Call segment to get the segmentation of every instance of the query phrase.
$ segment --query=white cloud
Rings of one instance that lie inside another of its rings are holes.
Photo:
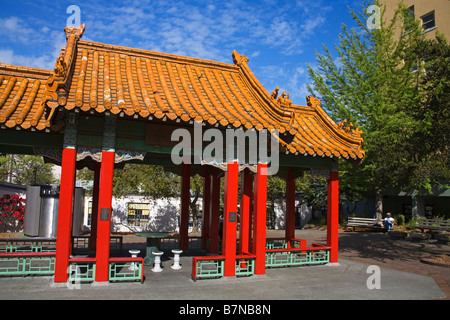
[[[47,69],[52,69],[56,60],[46,55],[42,56],[28,56],[17,54],[11,49],[0,50],[0,62],[3,63],[15,65],[33,67]]]

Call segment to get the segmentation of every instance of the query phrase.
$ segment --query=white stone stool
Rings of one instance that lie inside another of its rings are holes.
[[[175,249],[171,250],[174,255],[174,264],[170,267],[175,270],[179,270],[183,268],[182,267],[179,263],[180,261],[180,254],[184,251],[179,249],[178,249]]]
[[[163,254],[163,252],[159,252],[159,251],[157,252],[152,252],[152,253],[155,257],[154,264],[154,268],[150,270],[152,270],[154,272],[161,272],[164,270],[161,267],[161,258],[160,258]]]
[[[140,252],[140,250],[132,249],[133,250],[129,250],[129,252],[133,258],[136,258],[137,256]],[[137,266],[135,262],[132,262],[129,268],[128,269],[128,270],[133,271],[137,269]]]

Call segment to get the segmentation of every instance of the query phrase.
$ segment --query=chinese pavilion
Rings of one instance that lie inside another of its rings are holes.
[[[286,239],[294,238],[295,192],[295,178],[307,170],[316,169],[328,175],[328,212],[327,245],[330,249],[330,262],[338,262],[338,158],[344,158],[357,164],[363,157],[361,131],[343,123],[337,125],[321,108],[319,100],[307,96],[307,106],[294,105],[285,92],[278,95],[278,88],[271,94],[263,87],[248,66],[248,58],[234,51],[232,55],[234,64],[223,63],[81,40],[85,27],[65,27],[67,42],[56,62],[54,70],[49,70],[0,64],[0,152],[43,155],[46,160],[62,165],[61,177],[54,282],[66,282],[71,250],[71,231],[72,207],[76,168],[88,166],[95,171],[94,198],[91,238],[95,251],[95,282],[108,282],[111,205],[113,181],[113,169],[128,161],[137,163],[161,165],[167,169],[182,175],[180,226],[180,248],[186,250],[188,241],[189,187],[191,174],[198,173],[204,176],[204,201],[202,238],[211,253],[218,253],[220,177],[223,173],[225,179],[222,252],[225,276],[235,276],[236,252],[255,256],[255,274],[265,274],[266,225],[267,163],[260,161],[251,168],[234,160],[219,164],[211,162],[174,164],[170,159],[174,143],[171,139],[172,132],[178,128],[193,129],[195,123],[201,123],[203,129],[214,128],[225,132],[226,128],[275,132],[279,146],[279,169],[277,174],[287,180],[287,220]],[[242,176],[240,216],[239,248],[236,248],[237,232],[238,178],[241,171]]]

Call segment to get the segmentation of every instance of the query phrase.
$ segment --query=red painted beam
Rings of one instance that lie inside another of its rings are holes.
[[[204,171],[205,175],[204,177],[203,194],[203,203],[202,226],[202,249],[205,250],[207,249],[207,242],[210,238],[210,225],[211,191],[211,180],[208,166],[206,166]]]
[[[330,178],[328,181],[328,191],[327,204],[327,246],[331,247],[330,254],[330,263],[338,263],[338,253],[339,231],[339,185],[338,172],[333,170],[330,174]]]
[[[107,282],[109,279],[109,269],[110,247],[111,212],[112,200],[113,178],[113,174],[115,158],[115,152],[103,151],[102,154],[102,159],[100,172],[99,197],[97,227],[97,239],[96,262],[96,273],[95,282]]]
[[[292,168],[290,166],[288,173],[287,181],[286,186],[286,229],[285,234],[287,239],[294,238],[295,236],[295,180],[293,176]]]
[[[181,206],[180,229],[180,249],[186,251],[188,250],[188,238],[189,216],[190,192],[190,181],[191,165],[183,163],[182,166],[182,174],[181,197]]]
[[[239,248],[239,254],[243,254],[251,251],[250,246],[250,237],[251,227],[250,218],[251,204],[253,188],[253,178],[249,170],[247,169],[242,171],[241,178],[241,190],[242,194],[241,196],[240,211]]]
[[[265,262],[266,240],[266,224],[267,216],[266,218],[267,200],[267,164],[258,164],[257,173],[255,176],[254,187],[254,206],[253,239],[253,248],[252,253],[256,256],[255,263],[255,275],[260,275],[265,274]]]
[[[62,156],[60,189],[58,213],[56,250],[55,263],[55,270],[54,283],[67,282],[68,276],[69,258],[71,253],[72,215],[75,178],[76,149],[72,148],[64,148]]]
[[[95,251],[96,249],[97,233],[98,207],[100,176],[101,162],[94,162],[94,175],[93,194],[92,198],[91,219],[91,227],[90,242],[90,246],[89,251]]]
[[[219,236],[220,202],[220,178],[217,174],[217,169],[212,167],[211,172],[211,204],[210,227],[210,244],[209,253],[216,254],[218,253],[219,245]]]
[[[222,253],[225,257],[224,268],[224,276],[228,277],[235,276],[236,252],[237,219],[238,185],[239,166],[238,162],[229,162],[227,165],[227,171],[225,177],[224,199],[223,228]]]

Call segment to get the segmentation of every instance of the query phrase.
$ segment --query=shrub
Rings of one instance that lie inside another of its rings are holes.
[[[0,198],[0,230],[3,229],[2,232],[9,231],[17,231],[23,228],[23,224],[25,209],[25,200],[17,195],[12,195],[6,194]]]
[[[404,225],[405,223],[405,216],[402,214],[400,214],[396,216],[396,224],[399,225]]]

